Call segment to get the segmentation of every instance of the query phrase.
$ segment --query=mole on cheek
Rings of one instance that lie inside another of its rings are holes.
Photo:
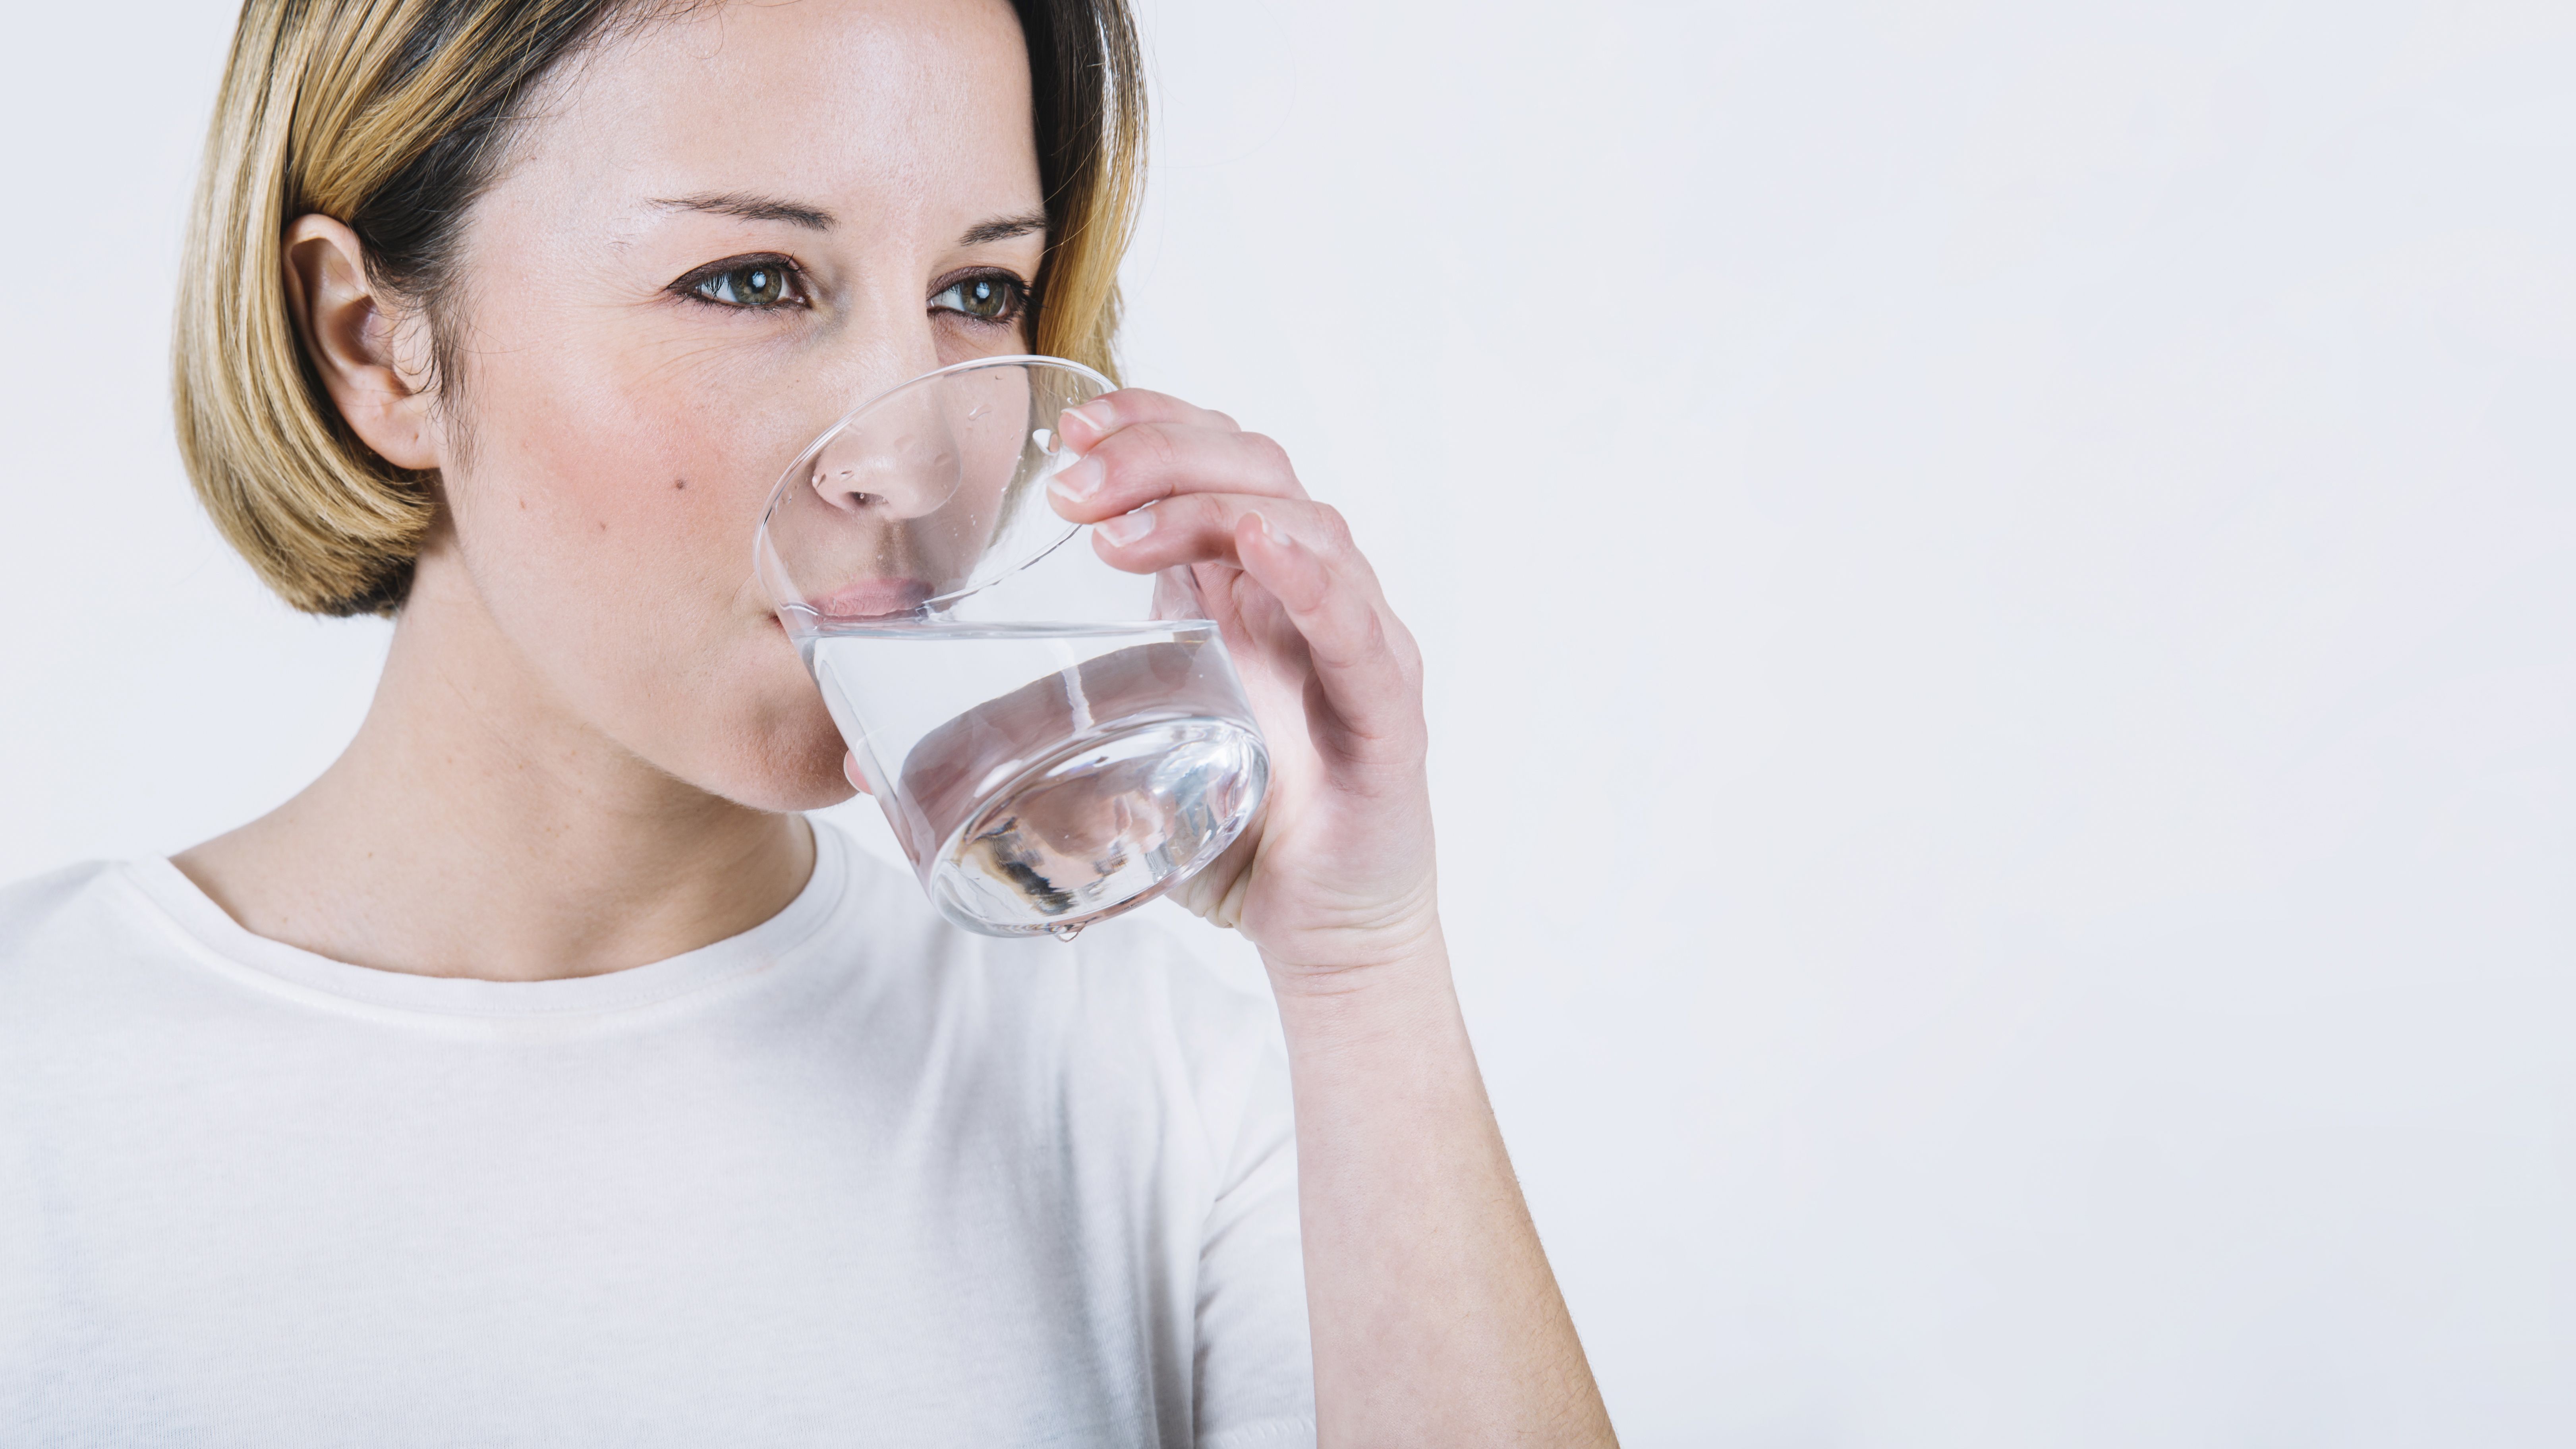
[[[676,479],[673,485],[674,490],[684,490],[687,485],[685,478]]]

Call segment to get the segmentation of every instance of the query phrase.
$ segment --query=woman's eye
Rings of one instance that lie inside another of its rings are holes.
[[[1020,283],[1005,277],[987,275],[965,279],[934,295],[930,304],[934,310],[953,311],[979,320],[994,321],[1006,320],[1016,314],[1024,300],[1025,289]]]
[[[761,262],[734,267],[705,277],[694,283],[691,290],[702,299],[721,304],[750,308],[765,308],[796,299],[790,269],[778,262]]]

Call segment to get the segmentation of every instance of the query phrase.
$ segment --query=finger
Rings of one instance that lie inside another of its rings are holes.
[[[1235,493],[1299,499],[1306,496],[1282,447],[1264,435],[1181,424],[1145,423],[1122,427],[1050,480],[1048,487],[1058,513],[1075,522],[1094,522],[1173,495],[1197,492]]]
[[[1102,521],[1091,530],[1094,549],[1105,562],[1128,572],[1147,573],[1178,565],[1214,562],[1242,568],[1238,550],[1239,523],[1257,510],[1298,538],[1330,567],[1374,593],[1377,586],[1373,570],[1351,541],[1349,531],[1337,511],[1324,503],[1251,494],[1187,493]]]
[[[1062,414],[1057,428],[1068,446],[1085,453],[1119,428],[1140,424],[1157,424],[1207,427],[1229,432],[1240,430],[1232,417],[1210,409],[1201,408],[1174,397],[1149,390],[1129,388],[1111,392]]]
[[[1319,551],[1270,521],[1263,510],[1248,510],[1236,525],[1235,550],[1246,572],[1277,598],[1305,641],[1325,709],[1317,711],[1310,691],[1309,728],[1318,746],[1353,763],[1395,767],[1398,781],[1417,769],[1426,738],[1420,702],[1419,666],[1410,637],[1383,607],[1373,585],[1363,586]]]
[[[844,777],[863,795],[872,795],[872,791],[866,781],[853,752],[845,752],[844,761]]]

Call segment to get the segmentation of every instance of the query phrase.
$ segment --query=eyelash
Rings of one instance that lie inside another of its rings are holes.
[[[811,303],[805,291],[805,273],[792,259],[772,254],[725,259],[693,271],[671,285],[670,291],[688,301],[729,311],[751,312],[810,307]],[[983,269],[941,279],[932,294],[934,300],[973,283],[987,281],[998,284],[1009,295],[1006,310],[994,317],[980,317],[956,307],[935,307],[973,324],[998,327],[1017,325],[1035,305],[1035,288],[1007,270]],[[726,283],[736,274],[768,268],[783,272],[784,292],[775,302],[759,303],[723,300],[707,293],[714,284]]]
[[[1035,292],[1033,286],[1010,272],[997,269],[981,269],[941,279],[932,292],[932,301],[977,282],[997,283],[1009,297],[1004,312],[994,317],[980,317],[957,308],[938,307],[934,310],[955,314],[971,324],[996,327],[1006,327],[1018,324],[1035,305]]]
[[[805,274],[791,259],[773,254],[729,258],[698,269],[671,284],[670,291],[684,300],[729,311],[769,311],[810,306],[810,301],[804,290]],[[777,300],[766,303],[728,301],[706,294],[710,285],[725,282],[737,273],[773,269],[783,274],[784,292]]]

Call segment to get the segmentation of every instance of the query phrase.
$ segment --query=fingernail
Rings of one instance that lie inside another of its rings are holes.
[[[1096,461],[1086,458],[1069,465],[1054,476],[1048,485],[1051,492],[1071,502],[1083,502],[1098,491],[1105,480],[1105,468]]]
[[[1095,532],[1108,539],[1113,546],[1126,546],[1147,535],[1156,524],[1151,509],[1139,509],[1095,524]]]
[[[1280,537],[1263,512],[1252,510],[1247,512],[1247,517],[1254,522],[1265,540],[1275,544],[1281,542]]]
[[[1070,411],[1066,416],[1079,419],[1096,434],[1106,434],[1110,429],[1109,408],[1096,402]]]

